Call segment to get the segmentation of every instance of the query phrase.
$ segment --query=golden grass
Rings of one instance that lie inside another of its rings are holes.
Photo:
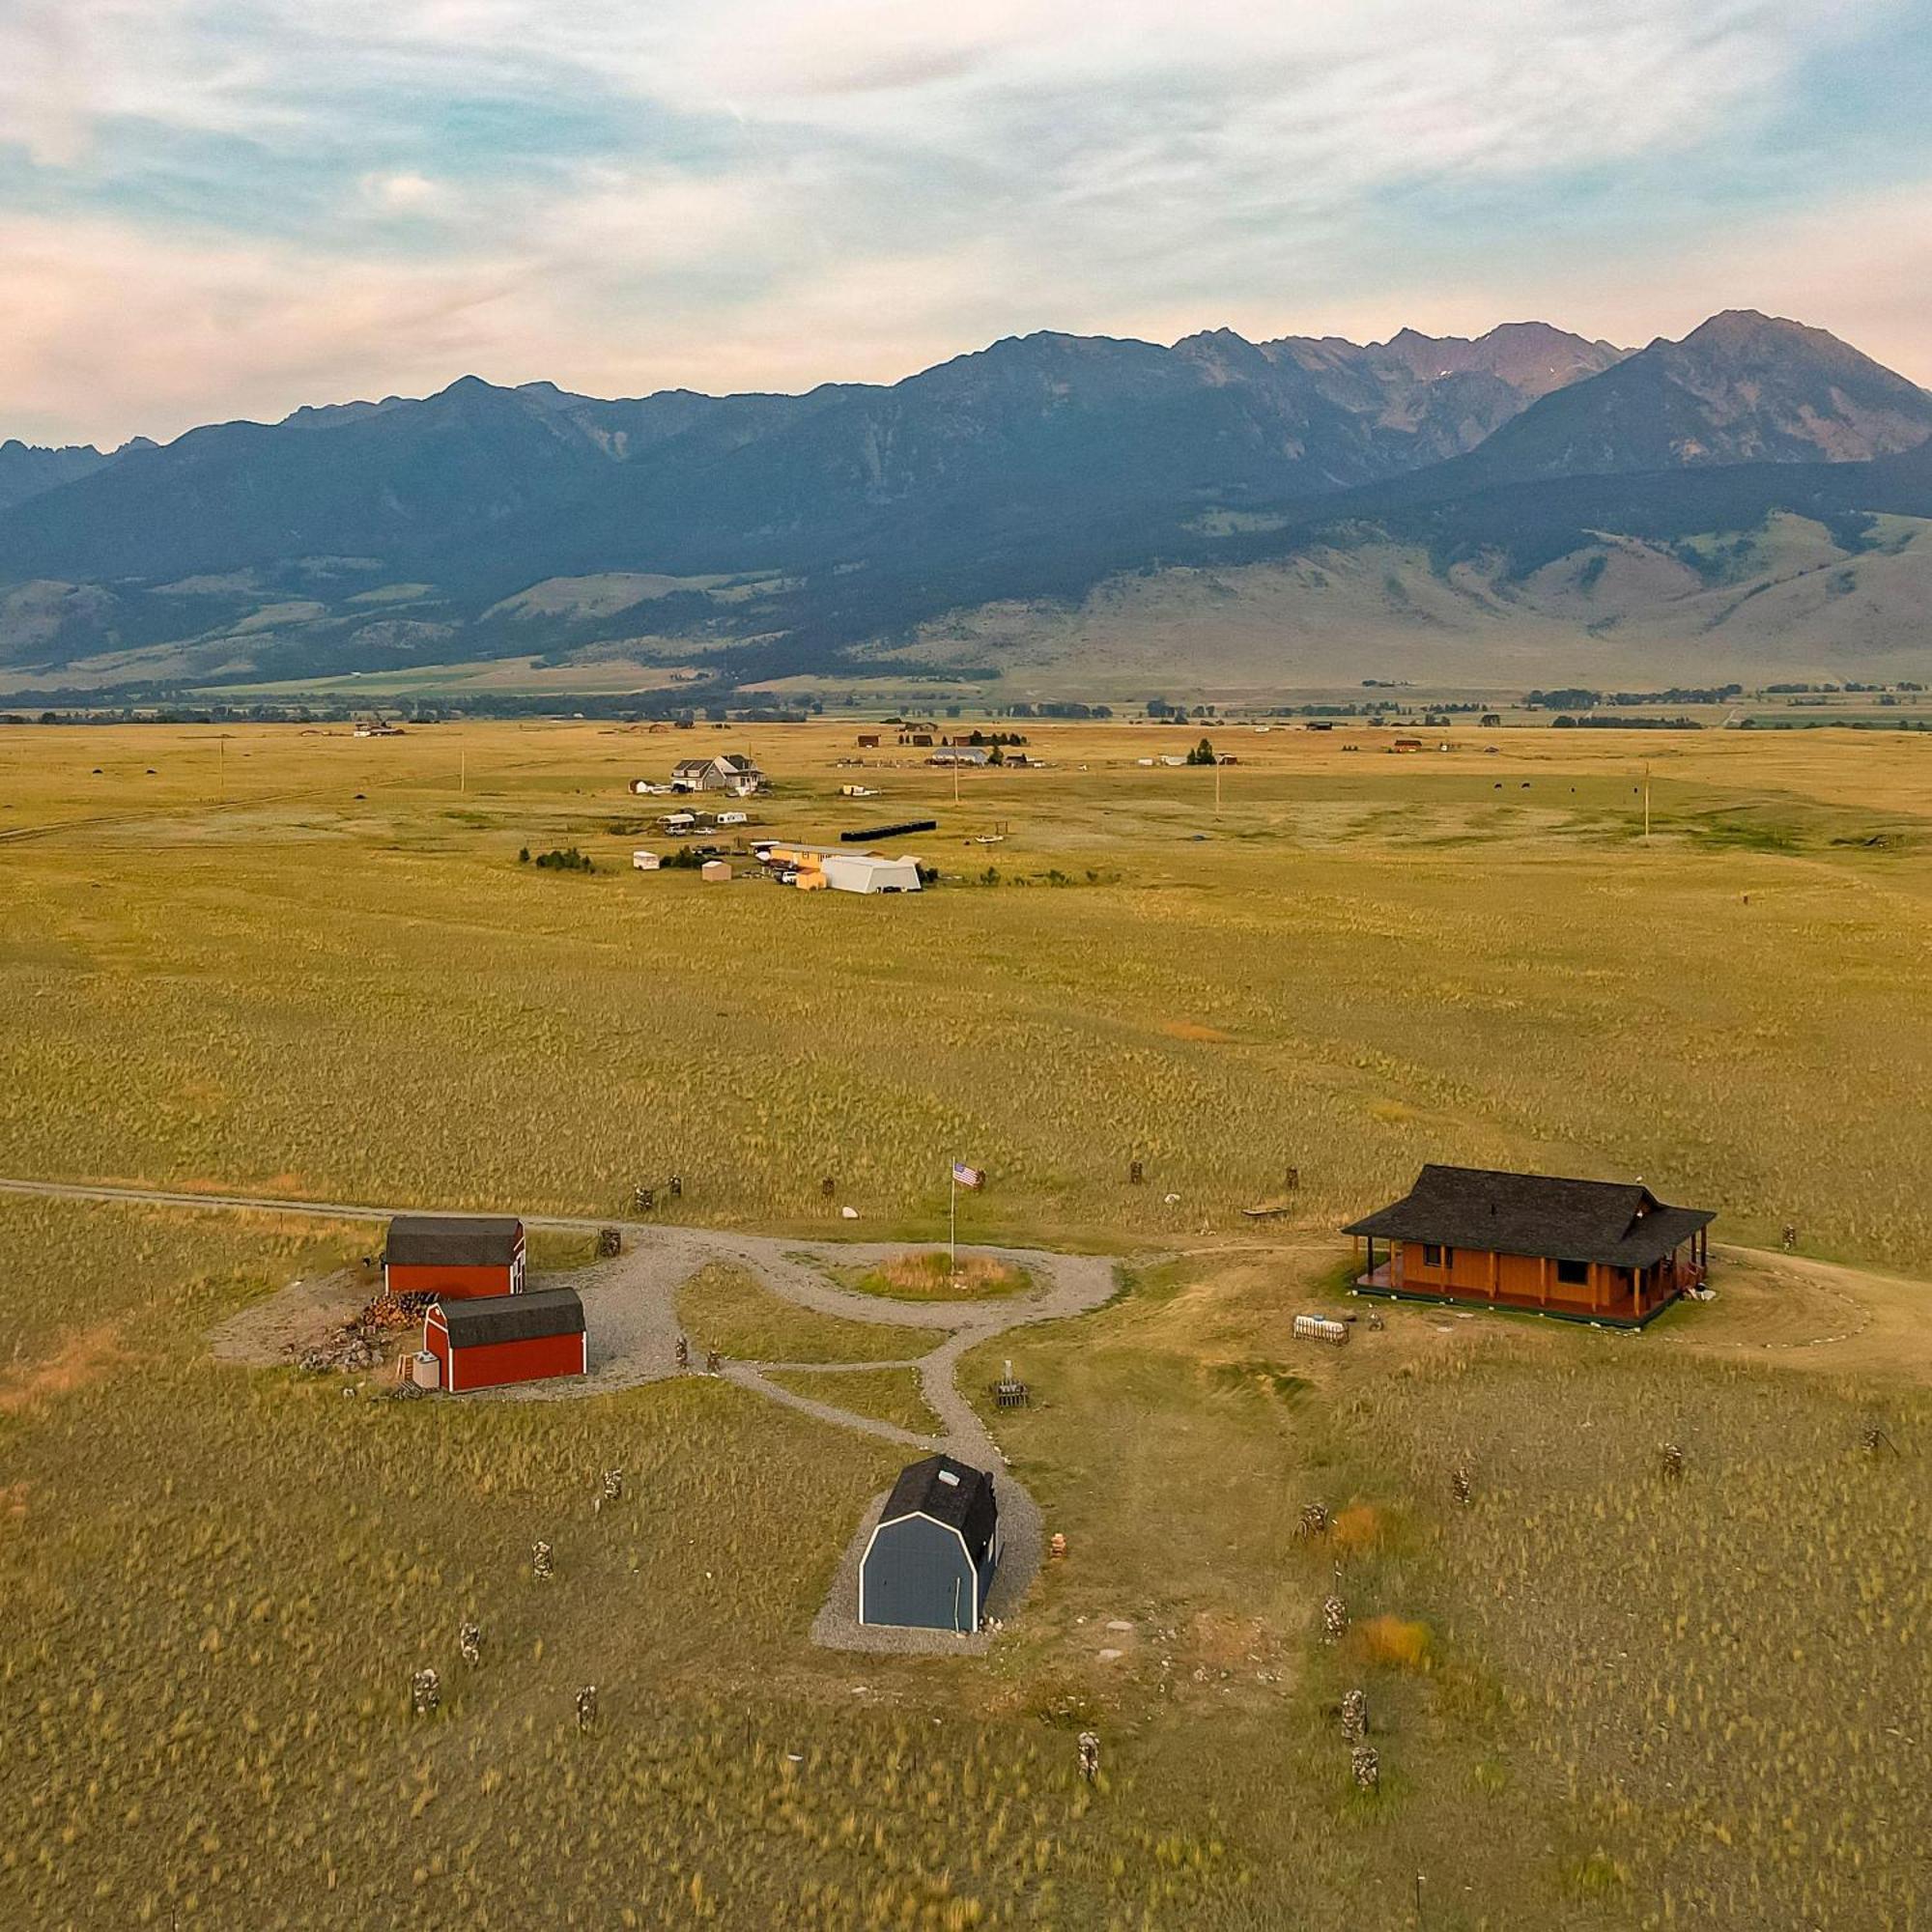
[[[1354,1627],[1350,1634],[1352,1648],[1369,1664],[1409,1670],[1427,1668],[1433,1634],[1425,1622],[1385,1614],[1367,1619]]]
[[[924,1399],[917,1370],[912,1368],[887,1368],[866,1371],[828,1373],[795,1370],[772,1371],[768,1378],[784,1388],[858,1414],[884,1421],[920,1435],[937,1435],[941,1424]]]
[[[1330,1230],[1437,1156],[1645,1176],[1663,1191],[1722,1208],[1719,1235],[1764,1243],[1795,1220],[1808,1253],[1932,1268],[1932,1210],[1904,1152],[1932,1135],[1932,761],[1905,736],[1451,731],[1460,752],[1401,760],[1344,751],[1351,734],[1239,733],[1218,820],[1201,775],[1132,764],[1186,735],[1146,727],[1033,727],[1050,769],[950,779],[910,766],[888,773],[895,810],[941,818],[923,855],[961,879],[984,869],[966,835],[1003,823],[1002,878],[1072,880],[1057,892],[963,886],[879,903],[630,873],[632,773],[667,767],[673,740],[582,725],[474,724],[370,741],[250,726],[228,737],[225,808],[213,734],[193,728],[0,729],[10,914],[0,940],[0,1170],[260,1186],[293,1175],[316,1197],[621,1213],[635,1183],[684,1176],[684,1218],[838,1232],[851,1204],[862,1233],[928,1240],[944,1227],[946,1161],[956,1152],[990,1170],[989,1191],[962,1205],[962,1233],[1156,1241],[1229,1224],[1297,1167],[1296,1219]],[[753,734],[781,789],[757,809],[769,825],[810,838],[851,822],[835,796],[852,728],[812,724]],[[561,841],[597,858],[591,878],[538,877],[513,855]],[[1652,764],[1657,839],[1637,842],[1634,780]]]
[[[1932,1724],[1932,1689],[1921,1657],[1932,1619],[1932,1552],[1921,1530],[1932,1502],[1926,1463],[1913,1450],[1932,1417],[1923,1389],[1889,1391],[1883,1401],[1818,1378],[1706,1361],[1673,1350],[1566,1338],[1554,1360],[1495,1340],[1364,1392],[1344,1413],[1345,1458],[1410,1497],[1426,1532],[1402,1556],[1350,1565],[1342,1587],[1360,1606],[1350,1649],[1378,1662],[1432,1661],[1436,1713],[1492,1714],[1495,1788],[1545,1783],[1562,1796],[1557,1878],[1570,1890],[1629,1895],[1665,1923],[1912,1924],[1928,1902],[1913,1824],[1929,1797],[1923,1759],[1909,1744]],[[1474,1500],[1460,1509],[1446,1495],[1451,1462],[1472,1467]],[[1669,1438],[1687,1450],[1683,1478],[1662,1475],[1657,1445]],[[1861,1432],[1878,1413],[1892,1446],[1866,1450]],[[1429,1605],[1439,1639],[1412,1613]]]
[[[1378,1548],[1385,1534],[1385,1513],[1372,1505],[1358,1503],[1341,1510],[1334,1516],[1328,1534],[1334,1546],[1350,1552],[1362,1552]]]
[[[1293,1352],[1287,1324],[1334,1276],[1334,1227],[1435,1156],[1627,1173],[1726,1211],[1719,1233],[1914,1270],[1932,1264],[1918,1149],[1932,1138],[1932,761],[1909,740],[1509,732],[1498,753],[1386,760],[1284,731],[1242,742],[1218,822],[1198,775],[1134,767],[1152,730],[1037,731],[1056,770],[951,780],[893,772],[894,811],[937,810],[948,871],[984,869],[953,838],[1003,821],[1000,873],[1064,889],[964,886],[885,904],[630,876],[624,778],[672,756],[668,737],[491,724],[372,742],[244,729],[228,741],[226,807],[207,732],[0,730],[0,1170],[310,1192],[315,1198],[624,1213],[634,1183],[684,1176],[681,1217],[810,1229],[929,1243],[955,1152],[990,1170],[962,1237],[1078,1231],[1139,1251],[1237,1229],[1250,1245],[1151,1269],[1098,1316],[996,1339],[961,1365],[977,1396],[1010,1355],[1037,1402],[988,1419],[1070,1551],[984,1662],[831,1658],[802,1638],[854,1521],[899,1455],[699,1376],[576,1403],[394,1405],[207,1358],[208,1329],[272,1287],[369,1251],[372,1228],[0,1199],[0,1925],[678,1925],[1408,1928],[1416,1871],[1444,1925],[1910,1925],[1929,1908],[1917,1847],[1927,1710],[1926,1397],[1832,1373],[1924,1361],[1919,1290],[1774,1270],[1634,1340],[1398,1310],[1345,1350]],[[745,1359],[879,1363],[925,1352],[933,1331],[811,1317],[720,1270],[685,1297],[692,1341]],[[803,835],[838,828],[835,766],[850,728],[757,733],[787,789],[764,810]],[[1333,1708],[1364,1677],[1385,1774],[1374,1806],[1353,1800]],[[539,838],[594,851],[590,879],[535,879],[513,853]],[[1654,761],[1659,837],[1634,842],[1631,781]],[[1069,1731],[1104,1734],[1104,1786],[1078,1784]],[[442,1668],[443,1713],[412,1722],[407,1677]],[[575,1735],[570,1692],[594,1680],[606,1698],[600,1735]],[[1256,1240],[1237,1208],[1279,1192],[1297,1211]],[[1342,1593],[1356,1634],[1322,1645],[1318,1605]],[[1295,1536],[1314,1498],[1351,1525],[1325,1540]],[[474,1677],[454,1657],[464,1615],[489,1634]],[[626,1468],[625,1504],[592,1515],[599,1471]],[[1655,1476],[1666,1435],[1690,1451],[1681,1484]],[[557,1547],[551,1585],[527,1574],[536,1535]],[[1897,1456],[1857,1446],[1876,1405]]]
[[[921,1301],[944,1301],[994,1298],[1023,1292],[1032,1285],[1027,1269],[992,1256],[961,1255],[955,1270],[950,1264],[947,1251],[931,1250],[896,1256],[867,1269],[838,1269],[839,1282],[857,1292],[888,1298]]]

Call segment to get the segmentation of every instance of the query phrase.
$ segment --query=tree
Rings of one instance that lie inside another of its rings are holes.
[[[1217,760],[1210,741],[1204,736],[1195,748],[1186,754],[1186,763],[1195,766],[1212,766]]]

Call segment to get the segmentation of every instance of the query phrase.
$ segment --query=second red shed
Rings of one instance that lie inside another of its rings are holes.
[[[458,1392],[587,1373],[587,1334],[582,1301],[574,1289],[558,1288],[486,1298],[460,1298],[435,1304],[425,1317],[423,1347],[440,1362],[440,1386]]]

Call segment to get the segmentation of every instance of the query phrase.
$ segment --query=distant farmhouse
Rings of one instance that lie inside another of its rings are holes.
[[[1003,1549],[992,1476],[950,1457],[938,1454],[906,1467],[897,1479],[860,1562],[858,1613],[861,1624],[934,1629],[965,1634],[977,1632],[984,1619],[986,1598]]]
[[[1366,1266],[1355,1282],[1358,1292],[1510,1307],[1624,1326],[1641,1325],[1685,1292],[1700,1288],[1707,1273],[1709,1210],[1664,1205],[1642,1183],[1605,1182],[1432,1164],[1424,1167],[1407,1197],[1349,1225],[1344,1231],[1367,1241]],[[1377,1240],[1390,1244],[1378,1263]]]
[[[748,796],[766,787],[766,776],[747,754],[721,754],[709,757],[696,757],[681,760],[672,768],[671,788],[682,791],[721,790],[735,796]]]

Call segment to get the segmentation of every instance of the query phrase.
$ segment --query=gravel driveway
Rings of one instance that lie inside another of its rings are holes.
[[[1077,1316],[1101,1306],[1116,1292],[1115,1264],[1105,1258],[979,1245],[967,1251],[1023,1267],[1035,1284],[1024,1293],[983,1301],[904,1302],[847,1291],[825,1271],[833,1266],[882,1263],[905,1252],[908,1243],[850,1243],[788,1239],[655,1223],[614,1223],[587,1217],[525,1216],[526,1228],[586,1233],[616,1224],[626,1251],[572,1277],[583,1298],[592,1345],[587,1377],[466,1396],[465,1401],[568,1401],[676,1375],[677,1292],[693,1275],[715,1262],[741,1266],[767,1289],[797,1306],[847,1321],[934,1331],[933,1348],[900,1366],[914,1366],[940,1431],[930,1438],[777,1385],[763,1372],[788,1364],[733,1361],[720,1365],[729,1380],[764,1398],[923,1454],[940,1450],[995,1475],[1005,1552],[988,1602],[988,1617],[1004,1622],[1017,1609],[1040,1564],[1043,1548],[1041,1516],[955,1380],[960,1357],[983,1341],[1026,1325]],[[953,1654],[984,1649],[987,1639],[857,1625],[857,1562],[885,1499],[880,1496],[861,1522],[812,1633],[815,1641],[844,1649]],[[60,1199],[145,1203],[216,1210],[271,1211],[328,1219],[382,1221],[413,1209],[0,1178],[0,1191]],[[215,1346],[227,1359],[243,1360],[327,1311],[339,1320],[340,1279],[294,1284],[226,1327]],[[830,1375],[841,1365],[812,1365]]]

